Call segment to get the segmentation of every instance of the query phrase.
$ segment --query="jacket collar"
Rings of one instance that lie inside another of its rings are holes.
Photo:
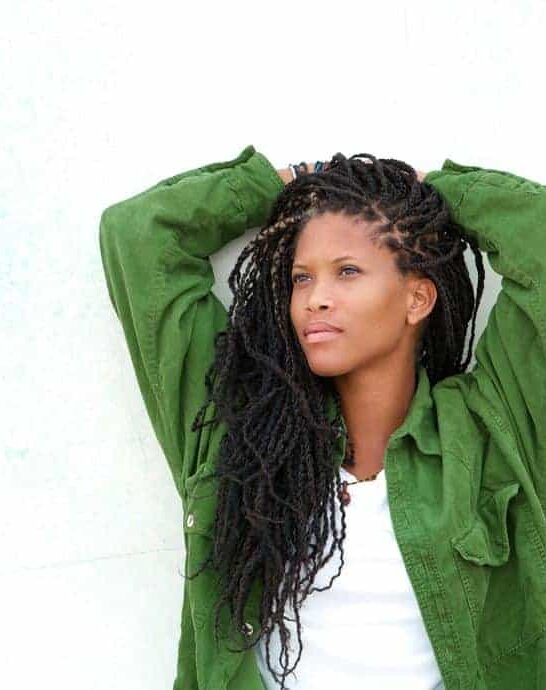
[[[412,437],[419,450],[423,453],[429,455],[435,454],[440,455],[440,441],[436,422],[435,405],[432,395],[429,377],[425,367],[419,363],[417,371],[417,386],[406,416],[403,422],[393,433],[390,438],[389,447],[395,447],[400,445],[400,440],[408,436]],[[346,437],[340,433],[336,449],[338,464],[342,463],[346,450]],[[327,399],[327,413],[329,421],[333,424],[336,414],[334,396],[330,395]],[[344,433],[348,432],[344,420],[341,416],[341,426]]]

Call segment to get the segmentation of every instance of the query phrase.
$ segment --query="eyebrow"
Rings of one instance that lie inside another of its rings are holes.
[[[337,263],[346,260],[354,260],[359,261],[358,257],[350,256],[347,255],[345,256],[338,257],[332,260],[332,263]],[[294,265],[293,263],[293,268],[306,268],[306,265],[301,263],[295,263]]]

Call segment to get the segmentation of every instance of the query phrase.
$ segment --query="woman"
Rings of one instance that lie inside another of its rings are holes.
[[[546,687],[546,432],[542,422],[546,399],[546,187],[513,174],[444,162],[442,170],[423,175],[399,160],[336,154],[328,164],[277,170],[250,145],[237,158],[183,172],[105,210],[101,216],[100,247],[110,298],[122,325],[146,407],[183,502],[186,570],[176,689],[246,690],[330,688],[335,681],[345,688],[530,690]],[[209,256],[253,226],[261,229],[240,255],[228,281],[234,298],[228,313],[211,290],[214,278]],[[477,365],[468,373],[484,276],[481,251],[487,252],[492,268],[503,277],[502,289],[475,350]],[[479,269],[476,300],[462,255],[469,245]],[[465,339],[469,322],[473,321],[466,356]]]

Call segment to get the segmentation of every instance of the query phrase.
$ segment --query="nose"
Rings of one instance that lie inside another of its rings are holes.
[[[327,285],[316,282],[312,289],[309,290],[308,297],[307,309],[311,311],[330,309],[333,305],[333,299]]]

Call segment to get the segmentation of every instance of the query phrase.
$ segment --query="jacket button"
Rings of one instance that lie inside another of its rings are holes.
[[[187,518],[187,519],[186,523],[188,527],[192,527],[194,523],[194,516],[193,514],[189,514]]]
[[[250,623],[246,622],[245,622],[243,626],[243,633],[248,636],[252,635],[253,631],[253,627]]]

